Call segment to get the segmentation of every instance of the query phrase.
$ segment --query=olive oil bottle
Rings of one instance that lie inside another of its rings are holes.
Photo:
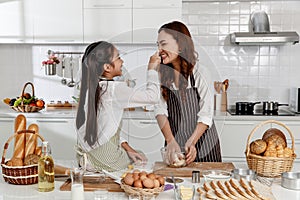
[[[51,150],[48,141],[44,141],[42,144],[42,154],[40,160],[39,158],[38,167],[38,190],[41,192],[46,192],[54,190],[54,163],[53,159],[51,155]]]

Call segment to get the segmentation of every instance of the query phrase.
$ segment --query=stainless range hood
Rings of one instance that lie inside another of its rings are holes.
[[[250,19],[250,28],[251,32],[237,32],[230,34],[230,37],[231,43],[234,43],[238,45],[282,45],[287,43],[291,43],[294,44],[299,43],[299,36],[296,32],[292,31],[288,32],[270,32],[270,29],[268,15],[263,11],[256,11],[251,14]]]

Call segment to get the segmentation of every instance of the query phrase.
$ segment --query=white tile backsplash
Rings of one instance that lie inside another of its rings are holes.
[[[296,31],[300,34],[300,26],[299,15],[300,1],[229,1],[183,2],[182,21],[189,27],[195,42],[196,48],[199,54],[199,62],[211,72],[213,79],[219,81],[229,78],[228,101],[230,105],[237,101],[275,100],[284,103],[288,103],[288,92],[290,87],[300,87],[300,67],[299,63],[300,45],[266,46],[238,46],[230,44],[228,35],[233,32],[248,31],[250,14],[255,10],[264,10],[269,16],[272,31]],[[76,89],[61,85],[61,76],[45,76],[41,62],[46,59],[48,49],[56,51],[74,51],[83,52],[87,45],[56,45],[0,44],[1,74],[0,82],[1,86],[0,100],[6,97],[12,97],[20,95],[23,86],[28,80],[34,83],[36,96],[43,97],[46,101],[55,100],[72,100],[71,96],[78,93]],[[124,66],[130,73],[132,78],[136,78],[138,86],[143,86],[145,82],[147,65],[149,58],[156,50],[156,45],[134,45],[116,44],[124,61]],[[69,70],[66,74],[69,82]],[[60,67],[57,74],[61,74]],[[6,105],[0,103],[0,107]]]

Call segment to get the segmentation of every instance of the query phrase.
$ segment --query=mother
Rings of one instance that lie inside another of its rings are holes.
[[[218,136],[213,120],[213,99],[207,83],[202,73],[201,68],[197,62],[197,57],[191,35],[187,27],[181,22],[175,21],[163,25],[159,30],[157,43],[160,55],[162,59],[162,63],[160,70],[162,96],[160,104],[155,109],[155,114],[158,122],[166,141],[168,155],[171,160],[174,152],[185,151],[188,164],[194,161],[201,162],[221,162],[221,154]]]

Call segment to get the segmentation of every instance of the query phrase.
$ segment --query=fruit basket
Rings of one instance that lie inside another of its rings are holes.
[[[37,112],[43,109],[44,109],[45,102],[41,99],[36,98],[35,95],[34,90],[34,86],[31,82],[27,82],[24,86],[21,95],[16,99],[5,99],[4,102],[9,105],[12,109],[18,112],[25,112],[23,113],[32,112]],[[27,86],[31,86],[32,94],[26,93],[25,92]]]
[[[11,166],[7,165],[6,158],[6,153],[10,143],[12,139],[13,139],[19,134],[35,134],[42,140],[40,141],[44,141],[43,137],[32,130],[23,130],[16,133],[9,138],[5,144],[4,147],[1,164],[2,168],[2,174],[5,181],[11,184],[20,185],[25,185],[34,184],[38,182],[38,164],[34,164],[22,166]]]
[[[290,129],[284,124],[280,122],[273,120],[269,120],[263,122],[259,124],[253,129],[248,137],[247,141],[246,152],[245,151],[248,167],[250,169],[256,171],[256,172],[259,176],[268,177],[272,178],[281,176],[282,173],[291,171],[293,164],[294,160],[296,156],[294,148],[295,144],[294,137]],[[250,141],[253,135],[258,129],[267,124],[276,124],[282,127],[288,132],[291,139],[291,148],[292,152],[291,156],[287,157],[272,157],[260,155],[256,155],[256,154],[250,152]]]

